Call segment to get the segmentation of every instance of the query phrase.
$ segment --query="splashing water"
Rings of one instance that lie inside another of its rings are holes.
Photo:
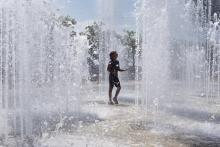
[[[143,83],[143,94],[142,98],[143,103],[147,103],[147,101],[156,98],[163,99],[173,90],[172,84],[174,81],[187,88],[188,90],[187,94],[197,93],[208,98],[210,100],[219,98],[219,40],[218,29],[219,25],[217,15],[214,16],[214,22],[211,22],[210,17],[211,7],[206,6],[210,3],[205,4],[205,1],[196,1],[190,0],[185,2],[177,0],[173,1],[165,0],[160,2],[148,0],[142,0],[136,2],[137,26],[137,30],[142,41],[138,48],[141,48],[143,53],[141,58],[143,66]],[[172,87],[171,90],[167,87]]]
[[[76,37],[75,41],[70,35],[70,28],[64,27],[56,14],[50,0],[40,0],[34,1],[28,0],[0,0],[0,65],[1,69],[0,76],[0,91],[1,89],[0,109],[1,115],[0,120],[0,136],[6,140],[11,136],[18,136],[23,137],[34,135],[36,127],[42,122],[33,122],[37,120],[36,116],[47,116],[46,119],[55,114],[58,114],[61,121],[66,113],[77,113],[79,109],[78,97],[80,93],[82,83],[82,79],[85,79],[86,74],[81,74],[82,72],[87,73],[85,66],[81,65],[85,63],[86,58],[82,58],[87,54],[80,48],[87,48],[87,39],[80,37]],[[42,132],[47,130],[40,130]]]
[[[100,42],[99,47],[99,80],[100,86],[99,93],[105,95],[107,90],[102,88],[107,88],[102,85],[107,85],[108,77],[107,66],[110,59],[109,58],[109,53],[112,51],[117,51],[119,55],[119,58],[120,64],[123,68],[125,66],[125,62],[126,58],[124,54],[127,52],[121,41],[117,36],[118,35],[119,35],[117,31],[117,23],[115,17],[115,12],[117,1],[115,0],[107,0],[109,1],[103,0],[98,0],[97,2],[99,14],[98,13],[98,18],[99,20],[102,24],[102,32],[100,32],[99,37]]]

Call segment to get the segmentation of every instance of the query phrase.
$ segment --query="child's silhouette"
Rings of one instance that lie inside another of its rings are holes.
[[[112,105],[115,103],[116,104],[118,104],[118,96],[120,92],[121,88],[120,82],[118,76],[118,71],[122,72],[127,70],[124,70],[120,69],[119,61],[117,60],[118,56],[118,53],[116,51],[112,51],[110,54],[110,59],[111,61],[109,62],[107,70],[109,71],[109,104]],[[115,96],[112,100],[112,91],[114,86],[117,87],[117,90],[115,94]]]

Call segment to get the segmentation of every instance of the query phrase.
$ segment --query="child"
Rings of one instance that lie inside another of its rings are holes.
[[[121,88],[120,82],[118,76],[118,71],[122,72],[127,70],[124,70],[120,69],[119,61],[117,60],[118,56],[118,55],[116,51],[112,51],[110,54],[110,59],[111,61],[109,62],[107,70],[109,71],[109,104],[112,105],[115,103],[116,104],[118,104],[118,96],[120,92]],[[117,90],[112,102],[112,91],[114,86],[117,87]]]

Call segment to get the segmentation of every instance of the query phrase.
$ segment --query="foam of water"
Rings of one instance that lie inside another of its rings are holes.
[[[219,43],[218,28],[218,20],[215,16],[215,21],[209,25],[210,18],[209,9],[208,11],[204,5],[205,2],[201,1],[195,2],[191,0],[185,2],[177,0],[171,2],[166,0],[159,2],[148,0],[137,1],[136,11],[137,17],[137,30],[142,40],[140,47],[143,51],[141,59],[143,66],[143,94],[141,94],[143,98],[143,103],[145,103],[149,100],[153,106],[154,99],[161,100],[168,96],[167,93],[170,93],[174,88],[168,89],[168,87],[172,87],[174,81],[178,82],[188,90],[185,94],[199,93],[211,100],[219,98]]]
[[[0,135],[4,135],[7,140],[7,136],[17,136],[24,137],[28,135],[33,135],[33,130],[35,126],[33,126],[34,114],[39,113],[44,115],[50,113],[56,113],[63,114],[67,112],[78,112],[79,108],[79,104],[78,99],[82,85],[82,79],[86,79],[87,67],[85,64],[86,58],[83,58],[86,56],[87,40],[82,37],[77,37],[74,41],[70,34],[71,30],[61,25],[61,23],[51,2],[46,0],[8,0],[6,1],[2,0],[0,3],[0,62],[1,69],[0,76],[0,82],[1,95],[0,106],[1,112]]]

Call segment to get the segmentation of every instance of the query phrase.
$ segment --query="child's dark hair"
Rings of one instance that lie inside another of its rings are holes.
[[[115,51],[112,51],[109,55],[111,60],[113,60],[113,56],[119,54]]]

